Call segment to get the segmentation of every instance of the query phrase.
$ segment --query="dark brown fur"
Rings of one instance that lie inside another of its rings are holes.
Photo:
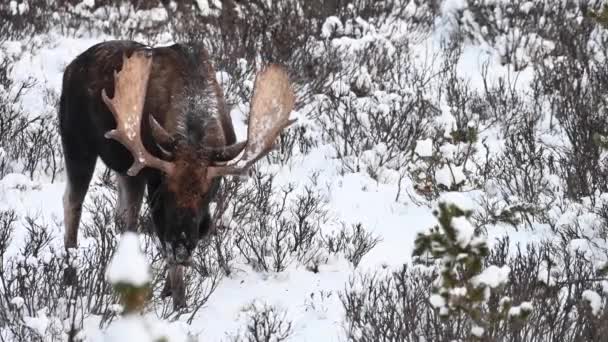
[[[121,69],[124,54],[130,56],[135,50],[148,48],[141,44],[129,41],[110,41],[93,46],[74,59],[65,69],[59,112],[60,128],[67,173],[67,188],[64,196],[65,232],[65,248],[77,247],[77,233],[83,201],[98,157],[120,176],[119,188],[120,196],[116,222],[128,230],[134,230],[145,186],[148,192],[148,201],[157,235],[171,263],[186,264],[198,240],[210,230],[211,221],[208,207],[219,185],[219,179],[207,181],[205,165],[213,165],[213,156],[201,155],[201,148],[226,146],[235,143],[235,134],[220,86],[215,78],[215,72],[204,49],[194,46],[176,44],[152,49],[153,61],[142,118],[141,137],[145,148],[158,158],[163,158],[162,148],[174,152],[172,161],[175,165],[175,172],[169,177],[154,169],[145,168],[135,177],[126,177],[126,172],[133,162],[130,152],[118,142],[106,138],[104,134],[116,127],[115,119],[102,99],[101,94],[104,88],[110,98],[114,98],[114,72]],[[174,146],[158,146],[151,133],[150,114],[175,140]],[[174,300],[182,306],[184,298],[176,298],[174,293]]]

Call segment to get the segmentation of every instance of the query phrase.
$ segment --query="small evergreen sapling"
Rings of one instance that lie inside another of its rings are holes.
[[[605,3],[602,8],[601,11],[597,12],[593,11],[589,11],[589,16],[605,28],[608,28],[608,3]]]
[[[439,275],[434,283],[432,294],[429,299],[432,306],[438,310],[440,316],[448,318],[450,314],[458,312],[464,313],[472,320],[470,333],[473,339],[483,339],[485,328],[502,319],[516,319],[525,318],[532,310],[531,304],[525,303],[517,307],[512,307],[510,298],[506,297],[501,300],[500,312],[494,313],[486,312],[486,304],[492,290],[499,290],[507,283],[510,270],[508,266],[499,267],[494,265],[484,268],[484,258],[488,256],[489,249],[485,240],[470,222],[471,212],[463,210],[456,205],[440,202],[439,210],[434,212],[439,224],[433,227],[428,231],[419,233],[415,241],[414,258],[415,262],[422,263],[430,258],[434,262],[439,264]]]
[[[117,249],[108,267],[106,275],[107,280],[112,283],[115,290],[119,295],[124,309],[124,314],[134,314],[140,312],[143,308],[145,304],[145,300],[149,293],[150,272],[148,263],[145,257],[141,252],[137,235],[131,232],[126,232],[122,237],[117,247]]]
[[[168,334],[167,323],[152,317],[142,316],[143,310],[150,292],[150,270],[148,261],[140,248],[139,241],[137,234],[132,232],[127,232],[122,235],[116,251],[108,267],[106,278],[113,286],[120,296],[124,310],[122,316],[115,321],[111,323],[104,335],[103,342],[131,342],[135,341],[148,342],[189,342],[188,336],[181,333]]]

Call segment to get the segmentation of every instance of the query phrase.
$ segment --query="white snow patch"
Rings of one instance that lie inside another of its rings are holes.
[[[491,288],[495,288],[506,283],[509,278],[510,268],[506,265],[500,267],[492,265],[487,268],[480,274],[473,278],[473,284],[482,284],[490,287]]]
[[[431,305],[436,308],[440,308],[445,306],[446,305],[446,301],[445,300],[442,296],[437,294],[434,294],[430,296],[429,300]]]
[[[19,309],[23,306],[25,302],[23,298],[18,296],[11,299],[10,303],[16,307],[18,309]]]
[[[456,233],[456,238],[461,247],[465,247],[469,245],[474,237],[475,231],[474,227],[466,217],[462,216],[453,217],[451,223]]]
[[[220,15],[222,7],[221,1],[219,0],[196,0],[196,2],[202,15],[205,16],[214,16],[216,17]]]
[[[45,308],[44,308],[37,311],[37,316],[35,317],[26,316],[23,318],[25,325],[33,330],[42,337],[46,336],[46,330],[49,324],[49,319],[45,312]]]
[[[437,201],[441,203],[451,204],[455,205],[464,211],[472,211],[478,208],[478,204],[474,200],[474,199],[459,192],[446,192],[441,194]]]
[[[523,302],[518,306],[514,306],[510,308],[508,314],[510,317],[519,316],[524,312],[530,312],[533,310],[533,306],[531,302]]]
[[[471,329],[471,334],[474,336],[481,338],[483,335],[485,331],[484,328],[481,327],[476,325],[473,325]]]
[[[30,178],[22,174],[16,173],[10,173],[0,180],[0,188],[5,189],[9,189],[26,190],[36,188],[38,184],[30,180]]]
[[[150,276],[148,262],[146,258],[140,249],[138,237],[136,233],[130,232],[125,232],[120,239],[117,249],[111,261],[106,274],[107,280],[113,284],[124,283],[139,287],[147,284],[150,280]]]
[[[429,138],[427,139],[417,141],[415,149],[415,153],[419,155],[421,157],[431,157],[433,154],[433,143],[432,139]]]
[[[112,322],[106,331],[103,339],[97,342],[132,342],[136,341],[147,342],[165,341],[170,342],[185,342],[189,341],[188,337],[178,325],[177,323],[169,324],[165,322],[151,317],[128,316]]]
[[[441,8],[444,13],[446,13],[458,11],[465,9],[467,6],[467,4],[465,0],[444,0]]]
[[[331,38],[334,34],[338,34],[339,35],[343,33],[344,28],[342,23],[338,17],[334,16],[329,16],[325,21],[322,27],[321,36],[323,38]]]
[[[466,179],[462,166],[458,166],[445,164],[443,167],[436,171],[435,176],[437,183],[443,185],[449,189],[454,185],[458,185],[463,183]]]
[[[592,290],[585,290],[582,294],[582,298],[590,305],[592,312],[593,316],[594,315],[598,316],[603,308],[603,305],[601,296],[596,292]]]
[[[22,15],[28,12],[30,8],[28,3],[25,1],[18,5],[18,9],[17,13],[20,15]]]
[[[458,151],[458,147],[456,145],[449,143],[447,143],[443,145],[439,149],[442,155],[442,156],[448,160],[452,160],[456,155]]]
[[[17,1],[13,0],[11,0],[9,4],[10,11],[13,16],[18,14],[18,5]]]
[[[534,8],[534,4],[532,1],[528,1],[520,5],[520,11],[527,14],[531,11],[530,10]]]
[[[457,287],[450,290],[450,295],[456,297],[462,297],[466,296],[467,292],[467,291],[466,287]]]

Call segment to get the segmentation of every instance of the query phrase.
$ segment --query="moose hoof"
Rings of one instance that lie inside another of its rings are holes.
[[[75,286],[77,283],[77,272],[75,268],[70,266],[68,266],[68,267],[64,269],[63,280],[63,284],[67,286]]]
[[[174,293],[173,298],[173,309],[176,310],[176,311],[187,307],[185,296],[186,295],[175,295]]]

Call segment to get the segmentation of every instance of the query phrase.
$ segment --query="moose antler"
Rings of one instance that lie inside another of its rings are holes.
[[[173,172],[173,164],[151,155],[144,147],[141,138],[141,121],[147,86],[151,68],[152,58],[151,52],[147,50],[137,50],[129,57],[123,55],[122,71],[118,72],[114,71],[114,78],[115,82],[113,99],[109,99],[104,88],[102,92],[102,98],[114,116],[117,124],[116,129],[106,132],[105,137],[116,140],[130,151],[134,159],[132,166],[128,169],[127,174],[131,176],[137,175],[141,169],[146,166],[160,170],[168,174]]]
[[[272,148],[275,140],[282,130],[297,120],[289,120],[289,115],[293,108],[295,100],[295,96],[290,84],[288,75],[284,69],[277,65],[271,64],[258,73],[256,77],[250,111],[247,142],[239,160],[224,166],[211,166],[208,170],[208,178],[231,174],[242,174],[254,163],[268,153]]]

